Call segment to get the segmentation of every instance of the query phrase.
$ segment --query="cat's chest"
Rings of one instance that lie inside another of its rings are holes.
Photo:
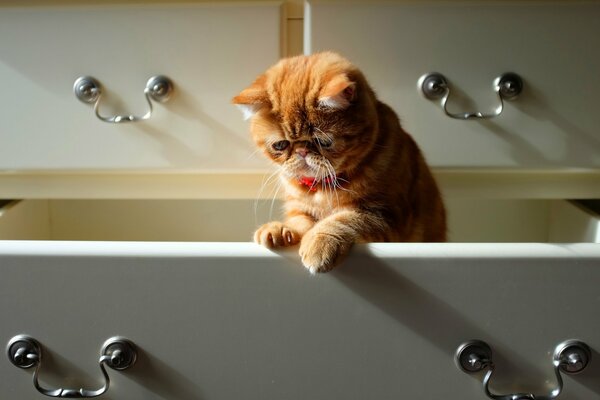
[[[310,195],[305,203],[307,209],[306,211],[316,219],[319,220],[323,219],[337,212],[346,205],[343,198],[335,192],[331,193],[329,192],[319,191]]]
[[[325,190],[308,191],[304,188],[292,187],[287,187],[287,195],[288,193],[286,208],[289,210],[297,210],[311,216],[317,220],[321,220],[343,209],[352,208],[353,200],[344,192]]]

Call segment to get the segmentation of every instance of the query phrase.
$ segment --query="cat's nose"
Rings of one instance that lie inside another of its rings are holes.
[[[305,158],[307,156],[308,152],[309,151],[305,148],[298,148],[294,151],[303,158]]]

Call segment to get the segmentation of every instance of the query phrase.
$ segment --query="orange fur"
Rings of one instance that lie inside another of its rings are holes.
[[[286,221],[266,223],[256,231],[254,241],[269,247],[290,246],[300,243],[299,251],[304,265],[313,273],[327,271],[334,267],[355,242],[391,241],[398,242],[441,242],[446,240],[446,215],[440,192],[416,143],[401,127],[398,118],[392,109],[378,100],[361,72],[347,60],[331,51],[308,56],[299,56],[281,60],[262,75],[250,86],[233,99],[234,103],[250,108],[254,114],[251,120],[251,137],[270,159],[281,167],[280,177],[284,185]]]

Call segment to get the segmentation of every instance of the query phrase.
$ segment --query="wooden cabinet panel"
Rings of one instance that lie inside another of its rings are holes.
[[[418,140],[431,164],[438,167],[534,169],[600,168],[600,115],[597,111],[597,94],[600,90],[600,56],[596,50],[600,45],[600,3],[593,1],[582,2],[560,1],[545,2],[485,1],[438,2],[380,1],[341,1],[309,0],[306,13],[306,52],[333,50],[342,53],[362,69],[382,100],[394,108],[408,131]],[[452,113],[478,112],[491,113],[500,105],[492,82],[504,72],[516,72],[523,80],[523,91],[515,101],[506,101],[503,113],[492,119],[453,120],[442,112],[439,102],[426,99],[418,88],[419,78],[431,72],[443,73],[449,83],[448,111]]]
[[[171,5],[73,5],[42,7],[0,7],[0,83],[3,89],[0,98],[0,170],[44,170],[215,171],[248,171],[265,168],[266,164],[261,157],[249,157],[255,148],[250,141],[247,124],[229,100],[280,57],[281,6],[279,2]],[[154,103],[154,112],[150,119],[141,122],[113,124],[100,121],[94,114],[91,105],[80,102],[73,93],[73,84],[78,77],[91,75],[101,83],[103,90],[99,105],[100,115],[144,115],[149,108],[143,92],[148,78],[158,74],[166,75],[173,81],[175,90],[171,99],[164,104]]]

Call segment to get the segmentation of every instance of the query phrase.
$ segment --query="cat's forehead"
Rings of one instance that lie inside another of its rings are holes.
[[[298,117],[310,112],[316,101],[325,78],[321,69],[316,69],[314,63],[308,58],[292,58],[284,61],[274,67],[270,72],[268,90],[274,110],[282,113],[290,117]]]
[[[305,82],[294,80],[285,80],[274,86],[270,94],[273,111],[285,118],[291,119],[300,118],[305,118],[311,112],[316,101],[316,96],[311,89],[310,85]]]
[[[343,90],[348,87],[355,88],[354,78],[355,71],[348,61],[333,53],[323,53],[310,56],[301,56],[283,60],[270,69],[266,74],[267,82],[266,87],[273,111],[286,118],[304,118],[318,111],[320,104],[324,103],[333,108],[344,108]]]

